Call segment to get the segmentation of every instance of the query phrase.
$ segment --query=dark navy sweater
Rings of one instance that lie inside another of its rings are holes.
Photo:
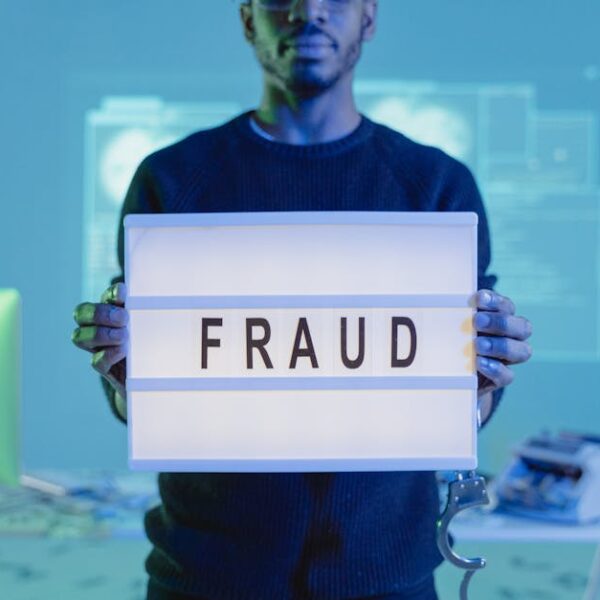
[[[276,600],[361,598],[395,592],[415,584],[442,562],[435,540],[435,522],[440,508],[434,472],[347,472],[338,473],[277,473],[241,474],[165,473],[158,475],[162,504],[146,513],[145,530],[154,547],[145,564],[151,578],[166,588],[212,600]],[[434,147],[418,144],[403,135],[363,117],[356,131],[334,142],[300,146],[268,141],[250,128],[248,112],[219,127],[194,134],[147,157],[138,168],[124,202],[122,216],[133,213],[237,212],[246,211],[476,211],[479,216],[479,288],[494,286],[495,277],[485,274],[490,261],[489,231],[482,201],[472,174],[463,164]],[[119,259],[123,266],[123,226],[120,222]],[[105,385],[115,415],[113,394]],[[501,394],[495,393],[494,410]]]

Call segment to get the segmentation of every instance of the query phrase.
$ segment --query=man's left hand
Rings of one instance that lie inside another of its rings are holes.
[[[525,341],[532,335],[532,325],[525,317],[515,316],[515,305],[510,299],[490,290],[478,290],[476,297],[477,312],[474,321],[477,336],[475,346],[477,355],[476,364],[479,377],[478,395],[482,396],[511,383],[515,377],[510,365],[526,362],[532,355],[531,345]]]

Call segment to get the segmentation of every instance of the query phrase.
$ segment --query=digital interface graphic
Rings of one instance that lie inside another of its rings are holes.
[[[520,314],[526,315],[534,323],[536,358],[547,361],[600,359],[599,236],[600,194],[598,148],[599,134],[597,113],[589,111],[538,110],[538,92],[533,84],[505,84],[447,83],[389,80],[359,80],[354,84],[358,109],[370,118],[399,131],[417,142],[438,147],[467,165],[477,178],[489,216],[492,241],[492,272],[499,276],[497,290],[515,300]],[[158,98],[134,97],[110,97],[88,112],[86,120],[86,206],[84,228],[84,293],[86,298],[98,298],[118,269],[116,261],[116,234],[120,207],[136,167],[147,154],[199,129],[215,126],[240,112],[235,98],[216,103],[167,103]]]
[[[83,293],[85,298],[99,298],[111,280],[119,271],[116,252],[117,229],[120,210],[130,182],[137,167],[147,155],[180,139],[200,129],[205,129],[221,124],[239,111],[237,103],[165,103],[160,98],[148,97],[107,97],[98,109],[89,110],[86,115],[85,144],[85,200]]]

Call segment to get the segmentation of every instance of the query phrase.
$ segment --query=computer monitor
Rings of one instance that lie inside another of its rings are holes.
[[[20,407],[21,385],[21,301],[19,293],[15,290],[9,289],[0,289],[0,484],[19,485],[20,463]]]

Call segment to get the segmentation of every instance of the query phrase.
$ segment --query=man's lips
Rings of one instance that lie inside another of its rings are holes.
[[[312,36],[314,37],[296,38],[286,41],[284,45],[286,51],[291,50],[299,56],[310,58],[320,58],[326,55],[335,47],[335,44],[330,40],[321,36]]]
[[[309,37],[298,37],[290,39],[284,42],[284,46],[296,48],[299,47],[319,48],[320,47],[332,47],[335,45],[333,41],[323,36],[311,36]]]

